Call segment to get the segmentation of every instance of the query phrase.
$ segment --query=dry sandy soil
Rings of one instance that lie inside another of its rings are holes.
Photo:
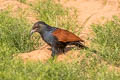
[[[37,21],[38,20],[36,16],[34,15],[36,15],[34,11],[33,11],[29,5],[22,3],[18,2],[20,1],[14,0],[0,0],[0,11],[5,10],[9,10],[10,11],[12,16],[17,17],[25,17],[29,20],[28,21],[33,23]],[[27,0],[28,3],[34,3],[32,1],[34,0]]]
[[[91,32],[92,32],[90,25],[94,23],[98,23],[101,24],[108,20],[112,19],[112,15],[113,16],[115,15],[120,16],[120,1],[118,0],[55,0],[55,2],[62,4],[65,8],[70,7],[72,7],[76,9],[77,11],[77,16],[78,14],[77,20],[80,26],[81,25],[83,28],[80,36],[84,39],[86,40],[89,37],[87,36],[91,36]],[[30,12],[25,12],[26,9],[31,9],[29,8],[31,7],[26,4],[21,3],[15,0],[0,0],[0,10],[2,10],[11,7],[13,12],[18,12],[20,13],[18,14],[14,13],[16,17],[17,16],[27,16],[28,20],[33,23],[37,21],[37,19],[34,13],[34,11]],[[23,53],[19,55],[24,61],[31,60],[36,61],[41,60],[39,61],[44,61],[48,60],[51,56],[51,49],[50,51],[49,46],[44,46],[39,49],[28,53]],[[58,54],[57,59],[59,61],[71,61],[77,58],[79,51],[80,50],[74,50],[74,52],[71,50],[66,50],[66,54]],[[32,3],[36,0],[28,0],[28,3]],[[80,58],[84,57],[85,54],[82,54]],[[19,12],[20,9],[23,11]],[[85,41],[88,42],[90,41]],[[70,57],[71,56],[73,57]]]

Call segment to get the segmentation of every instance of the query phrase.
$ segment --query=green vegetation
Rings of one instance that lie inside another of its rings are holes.
[[[39,19],[43,21],[47,21],[45,22],[52,25],[56,25],[57,23],[56,22],[56,18],[59,16],[63,16],[65,14],[63,8],[62,10],[61,5],[53,3],[51,0],[47,0],[49,1],[40,1],[34,6],[35,8],[34,9],[38,14]]]
[[[39,44],[34,42],[34,40],[30,40],[29,32],[31,28],[32,24],[29,24],[27,20],[24,18],[19,18],[11,17],[11,16],[8,11],[2,11],[4,12],[0,12],[0,80],[119,80],[120,78],[120,72],[114,69],[115,66],[110,65],[114,68],[113,69],[109,70],[109,65],[104,63],[102,59],[109,63],[111,62],[112,63],[119,66],[120,64],[119,55],[118,51],[120,47],[119,39],[120,41],[119,32],[120,20],[116,18],[112,21],[108,22],[104,25],[95,25],[94,24],[93,29],[96,34],[96,38],[91,42],[98,46],[95,49],[99,52],[95,54],[89,51],[85,50],[81,50],[80,54],[78,55],[80,56],[85,53],[85,57],[79,62],[79,61],[81,57],[78,57],[77,59],[70,63],[62,62],[57,62],[55,59],[54,61],[50,59],[45,63],[38,62],[34,63],[35,62],[29,62],[25,64],[24,64],[22,60],[18,59],[16,59],[13,55],[24,52],[27,52],[33,50],[40,45],[37,45]],[[39,19],[45,21],[51,25],[59,26],[72,31],[77,24],[74,23],[76,23],[75,18],[73,20],[70,16],[68,19],[69,15],[67,10],[65,10],[58,4],[53,3],[52,0],[48,1],[40,2],[32,6],[33,8],[38,14]]]
[[[26,3],[27,0],[16,0],[22,3]]]
[[[116,17],[114,17],[114,20],[110,21],[103,25],[94,25],[93,29],[94,29],[95,34],[96,32],[96,38],[94,40],[95,44],[99,45],[98,46],[99,55],[103,57],[103,59],[105,59],[108,63],[113,64],[117,65],[115,66],[120,66],[120,52],[119,54],[120,46],[120,20]]]
[[[75,15],[69,15],[68,9],[63,9],[61,5],[59,4],[54,3],[52,0],[48,0],[44,1],[39,0],[39,2],[37,4],[33,5],[33,8],[36,12],[38,14],[38,18],[43,21],[44,21],[50,25],[52,25],[56,27],[62,27],[62,28],[72,31],[73,33],[75,29],[74,28],[74,27],[78,27],[77,20],[74,19],[77,17],[76,12]],[[74,13],[76,11],[72,9],[71,9]]]
[[[24,19],[23,18],[19,19],[8,16],[8,12],[6,10],[5,12],[1,12],[0,15],[0,23],[1,21],[0,26],[0,45],[1,45],[0,47],[3,48],[6,46],[7,48],[12,49],[17,52],[21,52],[33,50],[33,42],[30,41],[29,33],[30,29],[27,27],[31,26],[25,22],[28,22]]]

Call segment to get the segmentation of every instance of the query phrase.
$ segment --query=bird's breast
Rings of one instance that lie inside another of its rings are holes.
[[[49,45],[51,46],[51,44],[52,46],[55,40],[54,36],[52,35],[52,31],[48,31],[44,32],[44,34],[42,36],[43,40]]]

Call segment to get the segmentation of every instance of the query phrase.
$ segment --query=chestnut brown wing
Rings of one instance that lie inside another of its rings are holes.
[[[74,34],[66,30],[61,29],[56,29],[52,34],[59,40],[57,41],[65,42],[69,42],[78,41],[85,42],[83,40],[78,37]]]

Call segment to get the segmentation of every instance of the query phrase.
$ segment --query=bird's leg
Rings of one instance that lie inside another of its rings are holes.
[[[65,55],[65,50],[64,49],[62,50]]]
[[[52,52],[51,56],[54,57],[57,52],[57,49],[54,47],[52,47]]]
[[[59,48],[59,50],[61,53],[65,53],[65,52],[64,48]]]
[[[65,49],[63,48],[61,49],[62,53],[66,54],[65,53]]]
[[[62,47],[62,51],[65,55],[65,50],[66,44]]]

